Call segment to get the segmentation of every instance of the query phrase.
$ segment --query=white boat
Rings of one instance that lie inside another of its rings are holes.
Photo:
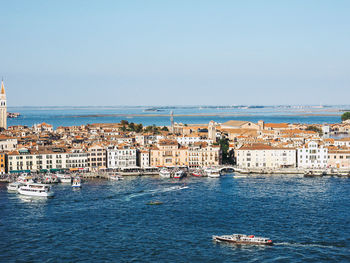
[[[182,170],[178,170],[174,172],[174,178],[179,179],[180,179],[186,175],[186,173]]]
[[[11,182],[13,183],[9,183],[7,187],[7,190],[10,192],[18,192],[18,189],[25,184],[21,183],[22,182]]]
[[[73,180],[72,187],[75,188],[80,188],[81,186],[81,181],[80,177],[75,177]]]
[[[117,174],[110,174],[109,177],[109,179],[114,181],[123,180],[124,179],[121,175]]]
[[[57,178],[58,178],[59,182],[64,183],[71,183],[72,180],[70,175],[66,174],[56,174]]]
[[[47,197],[51,197],[55,194],[54,193],[49,185],[33,183],[29,183],[29,184],[24,185],[19,188],[18,191],[19,194],[30,196]]]
[[[254,235],[234,234],[232,235],[214,236],[212,237],[214,241],[219,242],[227,242],[236,244],[253,245],[273,245],[273,241],[268,238],[262,237],[255,237]]]
[[[247,178],[247,176],[245,175],[234,175],[233,178],[236,179],[243,178]]]
[[[204,171],[208,177],[215,178],[221,177],[220,176],[220,170],[218,169],[212,168],[208,168],[204,170]]]
[[[160,177],[165,178],[170,178],[171,176],[171,172],[166,168],[162,168],[159,173]]]
[[[17,182],[25,184],[26,183],[34,183],[33,178],[33,177],[28,175],[27,173],[25,173],[21,174],[17,179]]]

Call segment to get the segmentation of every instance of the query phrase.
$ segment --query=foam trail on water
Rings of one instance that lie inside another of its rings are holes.
[[[298,243],[281,242],[279,243],[274,243],[274,245],[278,246],[282,246],[299,247],[313,247],[328,248],[332,248],[335,246],[326,245],[311,243],[306,244]]]

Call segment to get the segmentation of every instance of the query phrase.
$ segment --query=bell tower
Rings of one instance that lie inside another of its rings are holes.
[[[1,84],[0,101],[0,128],[8,129],[7,128],[7,105],[5,89],[4,84],[2,79]]]

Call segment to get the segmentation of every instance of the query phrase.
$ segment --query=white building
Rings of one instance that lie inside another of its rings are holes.
[[[108,147],[107,152],[107,167],[110,168],[134,167],[137,165],[137,160],[136,149],[133,147],[126,145],[122,145],[124,146],[112,146]]]
[[[334,140],[334,145],[337,146],[343,146],[350,147],[350,137],[345,137],[347,138],[338,139]]]
[[[138,166],[140,166],[142,168],[150,167],[150,151],[148,150],[141,150],[139,151]]]
[[[236,162],[238,167],[243,168],[283,168],[296,167],[296,149],[290,148],[280,148],[262,144],[252,144],[243,146],[235,151]]]
[[[66,163],[67,159],[67,153],[63,152],[43,151],[30,151],[26,148],[22,148],[17,151],[12,152],[8,154],[8,168],[9,172],[21,171],[25,170],[36,171],[45,170],[52,171],[56,169],[65,169],[67,165]]]
[[[315,141],[310,141],[301,148],[300,147],[297,151],[298,155],[298,167],[303,168],[325,168],[327,167],[328,155],[328,149],[326,148],[322,145]]]
[[[213,140],[205,139],[203,139],[199,136],[198,136],[184,135],[186,136],[176,137],[177,142],[181,145],[192,145],[196,143],[203,142],[207,143],[208,144],[212,144],[213,142]]]
[[[2,135],[0,135],[0,151],[12,151],[16,149],[17,145],[17,139]]]
[[[80,149],[77,149],[73,150],[67,154],[67,162],[66,160],[67,167],[65,168],[69,168],[71,170],[80,170],[84,169],[88,167],[88,153]]]

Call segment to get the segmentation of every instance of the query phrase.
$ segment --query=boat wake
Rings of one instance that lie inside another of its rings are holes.
[[[298,247],[311,247],[328,248],[332,248],[336,247],[331,245],[327,245],[312,243],[293,243],[285,242],[282,242],[278,243],[274,243],[275,246],[281,246]]]
[[[187,186],[171,186],[173,187],[169,187],[161,189],[156,189],[144,191],[140,193],[137,193],[131,194],[125,198],[126,201],[130,201],[131,199],[139,197],[149,195],[153,195],[168,192],[181,190],[186,189],[189,187]]]

